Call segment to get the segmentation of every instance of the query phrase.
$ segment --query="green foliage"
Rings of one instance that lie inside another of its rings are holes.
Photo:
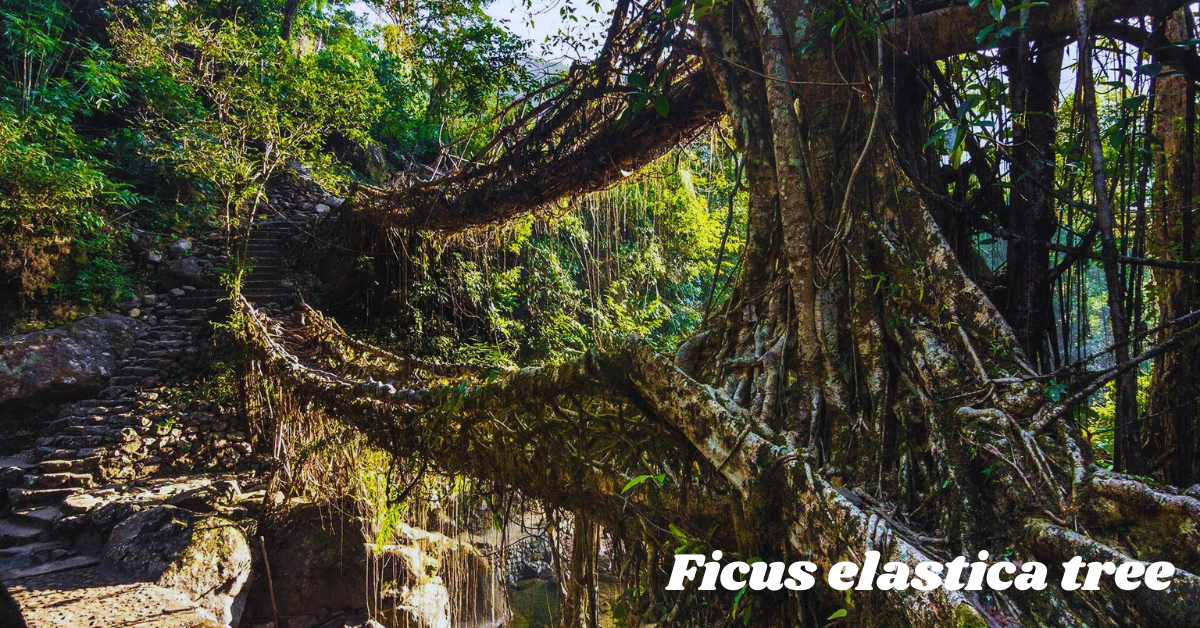
[[[746,199],[741,192],[729,207],[735,167],[731,156],[718,154],[711,144],[699,143],[662,159],[639,178],[566,205],[558,216],[522,219],[493,234],[466,236],[450,241],[426,241],[412,259],[411,279],[392,296],[403,305],[401,329],[389,328],[416,351],[450,359],[503,364],[560,359],[635,333],[668,352],[699,325],[709,304],[720,253],[720,275],[711,302],[718,305],[727,297],[744,245]]]
[[[215,204],[223,209],[226,229],[244,228],[265,196],[265,183],[288,163],[298,162],[313,166],[318,179],[335,189],[342,180],[337,165],[324,149],[324,141],[336,131],[352,142],[365,143],[380,105],[378,90],[358,79],[361,71],[354,47],[335,38],[330,44],[308,54],[297,54],[275,37],[258,34],[238,17],[211,23],[184,5],[158,7],[144,15],[130,15],[111,30],[119,52],[129,65],[131,82],[138,84],[146,107],[141,127],[149,157],[168,164],[177,175],[197,181],[206,188]]]
[[[258,0],[196,0],[174,3],[137,3],[96,11],[80,24],[72,4],[63,0],[0,0],[0,259],[0,293],[26,304],[59,301],[104,308],[123,298],[136,278],[129,272],[129,227],[175,237],[221,225],[243,229],[264,198],[266,180],[292,162],[304,163],[331,192],[360,177],[386,178],[388,164],[365,158],[376,147],[385,147],[395,166],[436,153],[441,143],[465,135],[530,78],[521,61],[526,43],[503,30],[486,15],[483,3],[409,2],[402,28],[369,26],[340,2],[301,2],[289,42],[279,38],[283,4]],[[467,141],[485,142],[486,133],[476,133]]]
[[[646,481],[652,479],[661,486],[665,480],[665,474],[653,475],[643,474],[634,477],[621,489],[621,494],[627,493],[634,488]]]
[[[97,140],[77,132],[76,121],[105,112],[124,101],[125,94],[110,52],[91,42],[77,42],[68,35],[77,26],[61,3],[48,0],[5,0],[0,3],[0,57],[10,61],[0,66],[0,199],[0,294],[8,293],[23,301],[51,296],[71,296],[96,305],[109,305],[124,294],[123,270],[117,261],[122,253],[121,233],[107,225],[107,214],[131,206],[140,200],[127,187],[107,176]],[[87,276],[73,276],[75,269],[91,267]]]
[[[520,92],[534,85],[525,61],[528,43],[502,29],[484,11],[485,1],[450,3],[437,0],[419,0],[401,3],[380,2],[394,21],[369,33],[382,41],[382,46],[371,51],[372,71],[382,90],[384,105],[371,135],[388,149],[392,156],[403,162],[429,155],[451,140],[459,141],[456,150],[469,154],[489,140],[494,110],[505,104],[499,95]]]

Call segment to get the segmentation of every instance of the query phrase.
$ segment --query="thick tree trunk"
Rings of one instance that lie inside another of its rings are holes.
[[[1129,321],[1126,309],[1123,280],[1120,272],[1116,239],[1116,224],[1114,208],[1109,195],[1092,66],[1092,40],[1087,0],[1075,0],[1080,61],[1077,65],[1079,90],[1083,100],[1082,107],[1090,148],[1092,184],[1097,226],[1101,244],[1101,259],[1105,280],[1114,358],[1118,364],[1126,364],[1130,359]],[[1139,474],[1144,472],[1141,436],[1141,422],[1137,412],[1137,395],[1136,370],[1128,369],[1119,374],[1115,383],[1113,466],[1116,470]]]
[[[1077,539],[1042,532],[1040,520],[1067,521],[1082,506],[1079,483],[1090,471],[1078,434],[1060,424],[1041,436],[1029,430],[1046,404],[1013,330],[964,272],[889,153],[886,138],[895,137],[883,44],[866,31],[838,46],[829,40],[827,23],[810,21],[827,7],[783,1],[758,0],[752,10],[737,2],[703,24],[704,50],[746,155],[752,213],[745,281],[721,319],[681,359],[696,377],[714,382],[763,431],[792,446],[805,464],[764,479],[764,451],[714,456],[732,480],[730,458],[754,460],[738,488],[752,511],[771,510],[773,502],[797,524],[788,537],[797,551],[813,552],[824,561],[851,560],[873,546],[867,504],[884,504],[908,513],[905,526],[876,522],[892,540],[912,535],[890,548],[899,556],[1016,551],[1024,560],[1060,558],[1047,548],[1070,549]],[[864,625],[884,624],[899,609],[910,625],[945,625],[935,617],[972,617],[961,622],[1069,625],[1083,621],[1107,622],[1086,605],[1047,592],[1044,599],[928,598],[907,608],[894,600],[878,599],[863,604]],[[1044,198],[1030,188],[1022,209],[1037,213],[1022,227],[1034,241],[1049,241],[1053,228]],[[1026,90],[1026,111],[1051,110],[1053,96],[1043,91],[1035,100]],[[1041,616],[1037,607],[1051,599],[1062,604],[1058,617]],[[1114,597],[1110,603],[1144,614],[1140,600]],[[815,524],[830,512],[845,514],[830,527]],[[1045,330],[1045,318],[1028,321],[1027,329]],[[1027,543],[1048,534],[1056,543]],[[1049,75],[1038,86],[1053,87]]]
[[[1159,204],[1161,211],[1152,214],[1150,242],[1156,257],[1195,261],[1194,247],[1200,236],[1200,220],[1196,220],[1194,204],[1200,185],[1200,173],[1196,160],[1196,95],[1192,78],[1180,75],[1157,78],[1156,102],[1159,113],[1155,128],[1162,145],[1162,166],[1165,170]],[[1164,354],[1154,364],[1148,404],[1148,433],[1152,459],[1161,461],[1163,476],[1177,486],[1189,486],[1200,481],[1200,345],[1193,339],[1178,350]],[[1161,321],[1170,321],[1200,309],[1200,293],[1195,272],[1158,268],[1154,272]],[[1188,18],[1182,10],[1174,13],[1161,28],[1169,41],[1183,41],[1192,36],[1186,26]],[[1165,342],[1178,329],[1168,328],[1161,333],[1159,342]]]
[[[1013,171],[1010,204],[999,213],[1002,224],[1014,237],[1007,243],[1006,286],[1003,313],[1030,360],[1044,373],[1058,367],[1052,339],[1055,333],[1050,276],[1050,256],[1046,243],[1052,240],[1058,227],[1058,222],[1049,193],[1055,185],[1055,165],[1056,113],[1062,58],[1062,48],[1052,48],[1036,52],[1019,31],[1002,50],[1008,71],[1010,103],[1014,116],[1012,151]]]
[[[283,10],[283,16],[280,36],[286,42],[291,40],[295,15],[299,7],[300,0],[286,0]]]

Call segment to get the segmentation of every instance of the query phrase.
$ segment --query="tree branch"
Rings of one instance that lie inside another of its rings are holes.
[[[924,57],[931,60],[943,59],[987,47],[976,40],[976,35],[995,20],[984,5],[973,8],[960,3],[947,8],[893,21],[885,25],[895,47],[906,54]],[[1073,36],[1076,31],[1075,11],[1071,0],[1050,0],[1049,5],[1029,8],[1026,37],[1031,40]],[[1165,15],[1185,5],[1183,0],[1098,0],[1090,5],[1092,23],[1105,24],[1128,18],[1149,15]],[[1008,18],[1010,24],[1016,25],[1016,14]]]

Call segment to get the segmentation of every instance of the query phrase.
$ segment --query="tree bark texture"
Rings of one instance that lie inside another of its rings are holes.
[[[1168,75],[1156,78],[1156,98],[1158,117],[1155,128],[1162,147],[1162,167],[1167,175],[1161,183],[1160,211],[1151,215],[1151,248],[1156,255],[1165,259],[1195,261],[1195,243],[1200,240],[1200,220],[1196,219],[1195,199],[1200,187],[1200,173],[1196,160],[1196,121],[1194,76]],[[1194,339],[1184,343],[1180,350],[1165,354],[1154,362],[1149,396],[1147,432],[1152,459],[1162,459],[1164,476],[1178,486],[1189,486],[1200,481],[1200,344]],[[1200,309],[1200,295],[1196,273],[1184,270],[1154,269],[1154,280],[1157,285],[1160,320],[1169,321]],[[1170,42],[1184,41],[1193,36],[1185,27],[1188,18],[1182,10],[1172,14],[1160,28]],[[1162,331],[1159,342],[1166,341],[1173,330]]]
[[[1052,241],[1059,225],[1048,190],[1055,189],[1055,168],[1056,110],[1062,60],[1062,48],[1036,51],[1022,33],[1017,33],[1001,49],[1008,70],[1010,105],[1014,114],[1012,157],[1015,172],[1009,205],[998,214],[1003,226],[1018,237],[1008,241],[1003,314],[1013,330],[1022,348],[1041,373],[1056,369],[1053,338],[1055,331],[1050,275],[1050,255],[1045,243]]]

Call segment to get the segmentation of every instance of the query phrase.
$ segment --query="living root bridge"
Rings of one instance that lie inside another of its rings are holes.
[[[462,168],[426,181],[410,182],[389,190],[361,185],[348,206],[368,222],[381,226],[419,229],[428,231],[453,232],[494,224],[552,204],[560,199],[611,187],[680,144],[693,138],[719,119],[723,109],[708,71],[693,67],[663,91],[671,109],[665,118],[651,106],[635,112],[626,107],[626,96],[618,89],[572,114],[539,123],[550,128],[536,127],[529,135],[546,134],[545,144],[527,145],[524,138],[493,163],[476,163],[472,159]]]
[[[363,432],[375,446],[401,456],[424,456],[445,472],[469,474],[620,528],[620,517],[671,516],[681,503],[670,495],[621,498],[620,488],[632,473],[586,446],[604,436],[688,448],[701,456],[743,504],[768,501],[779,504],[788,544],[794,553],[827,569],[840,560],[861,562],[867,550],[881,551],[884,560],[910,564],[948,559],[938,540],[912,529],[895,516],[895,510],[864,493],[841,488],[815,471],[810,455],[769,430],[721,392],[694,379],[636,337],[556,366],[535,367],[464,378],[453,384],[416,388],[393,384],[420,380],[426,372],[465,372],[474,368],[434,364],[401,357],[346,337],[336,325],[310,309],[286,319],[269,319],[237,296],[239,331],[258,373],[321,408],[326,416]],[[914,590],[861,592],[855,603],[858,613],[916,627],[1028,625],[1026,607],[1049,607],[1039,624],[1059,626],[1087,623],[1056,588],[1023,600],[1018,593],[981,593],[939,589],[927,592]],[[1200,500],[1151,490],[1139,481],[1095,471],[1079,478],[1075,489],[1095,496],[1094,502],[1119,521],[1122,507],[1158,512],[1165,529],[1194,522]],[[1146,621],[1170,622],[1182,626],[1200,625],[1195,609],[1200,598],[1200,579],[1181,568],[1166,592],[1103,590],[1091,604],[1110,604]],[[1064,526],[1033,518],[1025,522],[1028,553],[1055,562],[1077,555],[1102,562],[1135,560],[1125,552]],[[610,407],[626,401],[641,412],[608,418],[582,402],[574,412],[558,407],[564,397],[594,399]],[[724,502],[717,490],[713,505],[718,521]],[[563,441],[561,431],[574,429],[579,439]]]

